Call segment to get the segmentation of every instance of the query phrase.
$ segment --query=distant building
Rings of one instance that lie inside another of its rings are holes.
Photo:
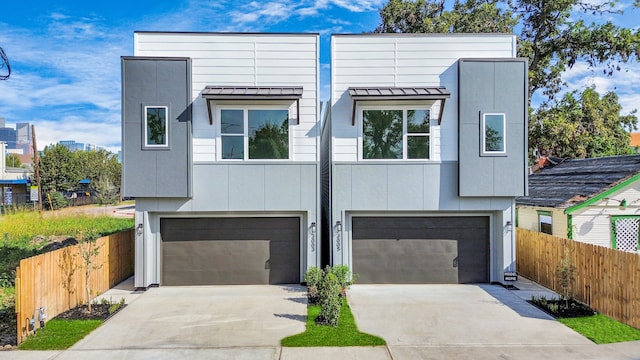
[[[85,149],[85,144],[83,143],[78,143],[74,140],[62,140],[57,143],[66,147],[71,151],[84,151]]]
[[[33,154],[32,135],[31,128],[31,124],[27,122],[23,123],[16,123],[16,136],[17,148],[22,149],[22,154]]]
[[[17,142],[16,139],[17,139],[16,134],[16,130],[12,128],[2,127],[0,127],[0,142],[5,142],[6,144],[6,149],[16,149]],[[4,123],[4,120],[0,123],[0,124]]]

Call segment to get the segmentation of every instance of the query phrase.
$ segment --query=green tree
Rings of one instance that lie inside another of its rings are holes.
[[[82,177],[79,166],[74,160],[74,154],[66,147],[59,144],[46,146],[43,153],[39,158],[39,169],[43,194],[54,192],[61,192],[74,190]]]
[[[628,129],[635,128],[637,121],[635,111],[627,115],[621,115],[621,106],[615,93],[610,91],[601,97],[592,86],[581,93],[574,92],[565,94],[561,99],[548,106],[544,106],[531,116],[530,147],[537,153],[543,155],[550,154],[567,158],[584,158],[632,153],[632,149],[629,145],[629,136]]]
[[[22,163],[19,156],[17,154],[11,153],[7,154],[5,158],[6,162],[5,163],[7,167],[9,167],[18,168],[22,166]]]

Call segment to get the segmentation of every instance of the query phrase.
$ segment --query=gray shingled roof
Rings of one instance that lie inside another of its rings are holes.
[[[640,173],[640,155],[626,155],[586,159],[566,160],[552,167],[544,168],[538,172],[529,176],[529,196],[516,198],[516,204],[520,205],[565,208],[578,204],[603,192],[621,182],[635,175]]]
[[[386,98],[390,97],[397,98],[432,99],[439,99],[445,97],[450,97],[450,92],[444,87],[352,87],[348,88],[349,94],[352,98],[364,97],[379,98]]]
[[[202,93],[203,97],[208,98],[223,98],[227,99],[255,97],[276,98],[298,98],[302,96],[303,91],[303,87],[252,87],[248,86],[242,87],[218,86],[206,86]]]

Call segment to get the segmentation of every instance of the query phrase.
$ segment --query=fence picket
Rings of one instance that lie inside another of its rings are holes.
[[[564,255],[565,249],[569,249],[573,264],[576,268],[574,275],[575,281],[572,291],[574,297],[578,300],[589,304],[593,309],[610,317],[634,327],[640,328],[640,255],[557,237],[520,228],[517,228],[516,250],[517,272],[521,275],[556,291],[560,291],[555,272]]]
[[[48,320],[63,312],[87,301],[84,289],[84,274],[82,270],[79,245],[75,245],[21,260],[20,266],[16,268],[16,285],[15,292],[18,344],[24,341],[30,330],[29,325],[29,319],[35,316],[36,325],[38,325],[37,311],[41,306],[45,307]],[[97,296],[132,275],[134,267],[134,234],[133,229],[100,238],[96,241],[100,246],[99,254],[94,261],[94,265],[102,267],[91,272],[90,283],[93,297]],[[72,291],[68,291],[63,284],[68,282]],[[70,268],[64,265],[75,266],[75,272],[71,273]],[[69,275],[68,281],[64,281],[65,273]]]

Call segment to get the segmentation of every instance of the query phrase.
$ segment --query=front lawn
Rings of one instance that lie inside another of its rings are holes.
[[[53,319],[47,322],[45,328],[38,329],[36,334],[28,337],[27,340],[19,345],[19,349],[24,350],[63,350],[67,349],[80,340],[103,323],[103,320],[65,320]]]
[[[640,330],[619,322],[601,314],[598,314],[593,316],[569,318],[559,318],[558,321],[571,328],[575,331],[588,338],[597,344],[602,344],[640,340]]]
[[[346,300],[347,299],[343,299],[339,321],[339,326],[335,327],[324,325],[318,325],[314,322],[320,311],[320,306],[316,305],[308,306],[308,312],[305,332],[285,338],[281,342],[281,346],[294,347],[318,347],[322,346],[333,347],[356,346],[381,346],[387,344],[382,338],[365,333],[359,332],[354,317]]]

